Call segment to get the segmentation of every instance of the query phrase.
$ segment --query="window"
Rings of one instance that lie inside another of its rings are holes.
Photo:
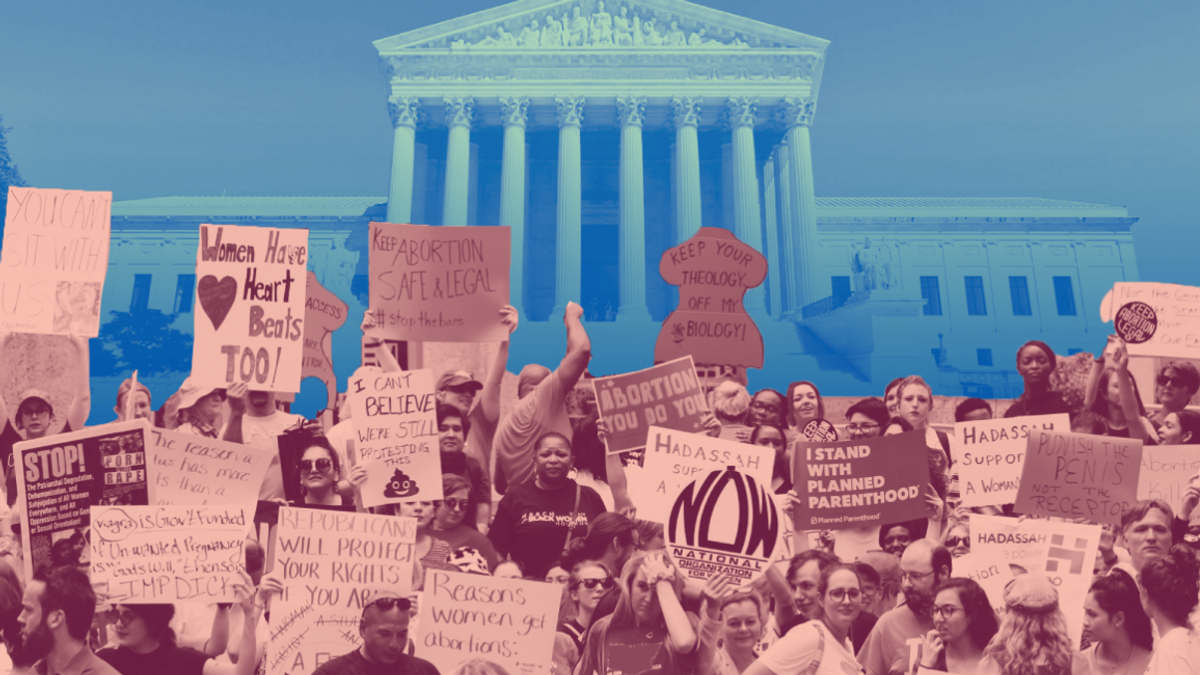
[[[1071,277],[1067,276],[1055,276],[1053,278],[1058,314],[1060,316],[1076,316],[1076,308]]]
[[[179,314],[192,312],[196,278],[194,274],[179,274],[177,284],[174,308],[174,312]]]
[[[921,294],[926,303],[923,309],[924,315],[929,316],[938,316],[942,315],[942,311],[940,301],[939,281],[937,276],[920,276],[920,282]]]
[[[981,276],[967,276],[965,279],[966,296],[968,309],[968,314],[972,316],[987,316],[986,304],[983,284],[983,280]]]
[[[352,277],[351,284],[351,293],[364,305],[369,305],[369,276],[365,274],[357,274]]]
[[[1031,316],[1032,314],[1027,278],[1024,276],[1009,276],[1010,291],[1012,300],[1012,311],[1015,316]]]
[[[992,350],[989,348],[979,348],[977,351],[977,361],[979,366],[986,367],[993,367]]]
[[[130,311],[137,311],[146,310],[148,306],[152,279],[152,275],[148,274],[135,274],[134,285],[131,301]]]
[[[848,296],[852,294],[850,281],[850,277],[846,276],[832,276],[831,279],[833,296]]]

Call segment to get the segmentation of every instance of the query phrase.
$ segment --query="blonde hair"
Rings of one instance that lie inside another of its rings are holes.
[[[1009,604],[998,630],[984,650],[984,655],[995,661],[1002,675],[1041,675],[1045,673],[1070,673],[1075,651],[1072,646],[1064,615],[1057,603],[1043,611],[1033,612]]]

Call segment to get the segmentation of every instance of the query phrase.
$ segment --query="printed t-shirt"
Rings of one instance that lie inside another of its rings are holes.
[[[606,634],[605,650],[607,654],[607,669],[605,675],[630,675],[657,674],[667,675],[670,671],[670,656],[664,641],[666,634],[665,627],[656,626],[644,631],[631,626],[614,629],[610,627]]]
[[[314,670],[312,675],[441,675],[436,667],[431,663],[422,659],[406,655],[402,655],[399,661],[390,665],[375,664],[366,660],[358,649],[354,651],[329,661]]]
[[[574,536],[585,536],[589,523],[606,509],[599,495],[592,489],[580,486],[578,511],[574,512],[577,483],[568,480],[560,489],[544,491],[532,482],[510,488],[508,492],[501,500],[488,535],[498,555],[503,559],[508,554],[523,565],[527,577],[541,580],[562,554],[568,533],[569,525],[574,524]]]
[[[194,649],[165,644],[161,644],[157,650],[144,654],[138,654],[124,647],[100,649],[96,654],[123,675],[160,675],[167,673],[174,675],[202,675],[205,662],[209,659],[208,655]]]
[[[569,439],[573,436],[566,406],[566,395],[559,372],[555,371],[538,384],[534,390],[515,404],[508,416],[503,419],[496,430],[492,447],[499,470],[503,473],[507,486],[511,488],[532,481],[534,477],[534,455],[533,448],[535,441],[547,432],[559,432]],[[474,436],[475,430],[473,426],[470,436]]]
[[[865,668],[866,675],[902,675],[909,671],[911,644],[920,643],[927,632],[933,628],[932,619],[923,619],[916,616],[907,605],[902,605],[882,614],[858,655],[858,660]]]
[[[478,551],[487,562],[489,571],[493,571],[499,561],[499,557],[489,539],[476,530],[471,528],[464,524],[460,525],[450,530],[430,530],[431,536],[446,542],[451,552],[464,547],[469,547]]]
[[[286,413],[276,410],[271,415],[263,417],[253,417],[248,415],[242,416],[242,442],[271,452],[271,462],[261,485],[258,500],[265,501],[285,498],[281,465],[278,448],[277,438],[284,430],[306,419],[299,415]]]
[[[819,658],[820,664],[816,671],[816,675],[853,675],[863,672],[862,667],[856,662],[850,642],[838,643],[828,632],[821,621],[811,621],[793,629],[783,636],[769,649],[759,657],[759,662],[778,675],[804,672],[815,659]],[[822,640],[818,630],[823,636],[824,650],[818,655],[817,650]]]

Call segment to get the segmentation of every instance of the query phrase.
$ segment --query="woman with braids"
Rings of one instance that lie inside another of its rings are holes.
[[[930,670],[957,673],[975,673],[983,656],[984,650],[998,630],[998,625],[994,611],[983,589],[972,579],[953,577],[942,582],[937,589],[933,609],[934,629],[925,635],[917,672],[924,673]]]
[[[680,675],[693,673],[697,651],[696,618],[684,610],[681,603],[683,580],[678,571],[662,553],[638,554],[633,556],[623,569],[620,579],[620,594],[613,614],[596,620],[591,628],[575,675],[608,675],[614,673],[633,675],[653,673],[657,675]]]
[[[590,560],[577,563],[571,572],[567,586],[568,597],[573,609],[573,619],[560,622],[555,636],[553,658],[553,675],[571,675],[579,661],[585,638],[595,616],[597,607],[601,600],[616,584],[606,565]]]
[[[1035,574],[1024,574],[1016,577],[1005,586],[1004,597],[1006,608],[999,630],[985,648],[983,658],[975,672],[979,675],[1086,675],[1088,671],[1085,660],[1077,654],[1069,637],[1065,618],[1059,606],[1057,590],[1046,576]]]
[[[1200,675],[1200,639],[1194,626],[1189,623],[1189,616],[1195,610],[1200,589],[1200,564],[1191,549],[1183,545],[1174,545],[1165,556],[1153,559],[1145,564],[1139,576],[1142,592],[1142,604],[1158,630],[1159,637],[1147,670],[1146,675]]]
[[[1150,620],[1142,607],[1139,590],[1134,580],[1125,571],[1118,568],[1096,579],[1092,584],[1084,604],[1083,636],[1093,644],[1082,653],[1093,675],[1140,675],[1145,672],[1152,656],[1153,640]]]

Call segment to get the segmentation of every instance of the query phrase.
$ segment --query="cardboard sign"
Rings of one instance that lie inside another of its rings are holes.
[[[331,356],[332,333],[341,327],[346,321],[348,310],[347,304],[322,286],[313,271],[308,271],[306,284],[305,323],[302,355],[301,378],[316,377],[324,382],[327,389],[327,399],[326,408],[333,408],[337,400],[337,383]]]
[[[21,531],[26,579],[32,578],[34,570],[43,564],[53,566],[68,564],[87,567],[90,552],[86,539],[90,526],[90,507],[108,505],[148,505],[146,451],[149,428],[145,420],[132,420],[15,444],[14,451],[18,497],[25,505]]]
[[[767,566],[774,557],[783,530],[769,486],[760,484],[751,476],[728,468],[703,475],[687,485],[674,502],[667,527],[666,538],[672,558],[686,576],[699,582],[705,582],[711,577],[724,573],[739,585],[765,572]]]
[[[1070,431],[1069,415],[1064,414],[997,419],[957,423],[950,441],[954,457],[958,458],[957,468],[963,505],[970,507],[1007,504],[1015,502],[1023,467],[1028,435],[1032,429]]]
[[[660,274],[667,283],[679,286],[679,305],[664,321],[655,346],[655,362],[665,362],[690,354],[697,363],[762,368],[764,355],[762,335],[742,304],[745,291],[761,284],[767,275],[767,259],[752,247],[738,240],[731,231],[714,227],[703,227],[683,244],[667,249],[660,260]]]
[[[194,313],[194,339],[192,375],[200,386],[225,387],[230,383],[245,382],[251,390],[289,392],[298,392],[300,388],[305,315],[308,248],[308,230],[201,224],[196,274],[197,309]]]
[[[974,552],[952,559],[952,576],[971,579],[981,586],[998,616],[1002,616],[1006,607],[1003,594],[1006,584],[1013,578],[1012,569],[1009,565],[992,557],[988,558]]]
[[[446,674],[505,673],[509,675],[550,675],[555,631],[562,591],[559,585],[516,579],[506,579],[428,569],[425,576],[420,625],[416,634],[416,653]]]
[[[365,606],[380,592],[407,594],[412,585],[417,523],[416,519],[358,513],[279,507],[273,571],[283,575],[285,591],[272,602],[272,630],[266,658],[267,672],[273,675],[292,673],[310,673],[324,662],[350,652],[361,646],[358,626]]]
[[[820,443],[806,442],[798,438],[794,446],[793,488],[803,503],[796,506],[793,512],[795,530],[839,529],[901,522],[926,517],[925,493],[929,484],[928,451],[923,430],[896,435],[864,439]]]
[[[971,555],[1008,565],[1014,574],[1021,573],[1045,574],[1058,589],[1060,609],[1064,612],[1073,645],[1078,643],[1082,634],[1083,606],[1092,578],[1100,541],[1101,527],[1093,524],[1083,525],[1066,522],[986,516],[973,513],[971,517]]]
[[[1192,479],[1200,470],[1200,445],[1182,445],[1180,446],[1147,446],[1142,449],[1141,468],[1138,478],[1137,499],[1161,499],[1176,509]],[[1200,525],[1200,507],[1193,510],[1189,521],[1192,526]]]
[[[497,320],[499,310],[509,303],[510,231],[508,227],[433,227],[403,224],[370,223],[370,306],[387,338],[409,341],[470,342],[500,342],[508,339],[508,328]]]
[[[636,495],[639,518],[659,523],[668,523],[675,500],[692,481],[713,471],[721,471],[731,467],[752,477],[760,485],[770,486],[774,459],[774,449],[656,427],[651,427],[648,433],[642,470],[632,465],[626,468],[630,494]]]
[[[652,426],[695,433],[703,430],[703,417],[709,410],[702,387],[697,377],[691,355],[639,371],[591,380],[600,416],[608,422],[607,454],[615,454],[644,447],[646,442],[646,429]]]
[[[360,490],[365,507],[409,501],[429,501],[442,499],[442,478],[436,414],[436,401],[432,371],[425,369],[363,375],[350,379],[348,391],[350,407],[356,435],[356,460],[367,470],[368,478]]]
[[[1070,519],[1085,518],[1095,522],[1119,525],[1122,513],[1136,503],[1143,444],[1135,440],[1056,431],[1032,430],[1027,441],[1026,458],[1014,507],[1017,512],[1032,515]]]
[[[256,495],[272,460],[272,453],[252,446],[154,428],[149,430],[148,463],[153,469],[153,478],[148,485],[150,505],[215,505],[238,506],[246,503],[246,495]]]
[[[1129,356],[1158,356],[1187,359],[1196,358],[1200,340],[1200,288],[1156,282],[1118,282],[1102,302],[1101,315],[1104,322],[1114,322],[1114,331],[1127,343]]]
[[[0,261],[0,289],[3,293],[4,311],[0,315],[0,331],[46,334],[73,334],[84,337],[96,337],[99,331],[101,298],[107,268],[111,233],[111,192],[87,192],[75,190],[44,189],[9,186]]]
[[[244,543],[254,516],[250,501],[246,506],[91,506],[91,581],[107,593],[108,601],[115,604],[148,604],[186,602],[236,602],[233,583],[241,581],[241,573],[245,571]]]

